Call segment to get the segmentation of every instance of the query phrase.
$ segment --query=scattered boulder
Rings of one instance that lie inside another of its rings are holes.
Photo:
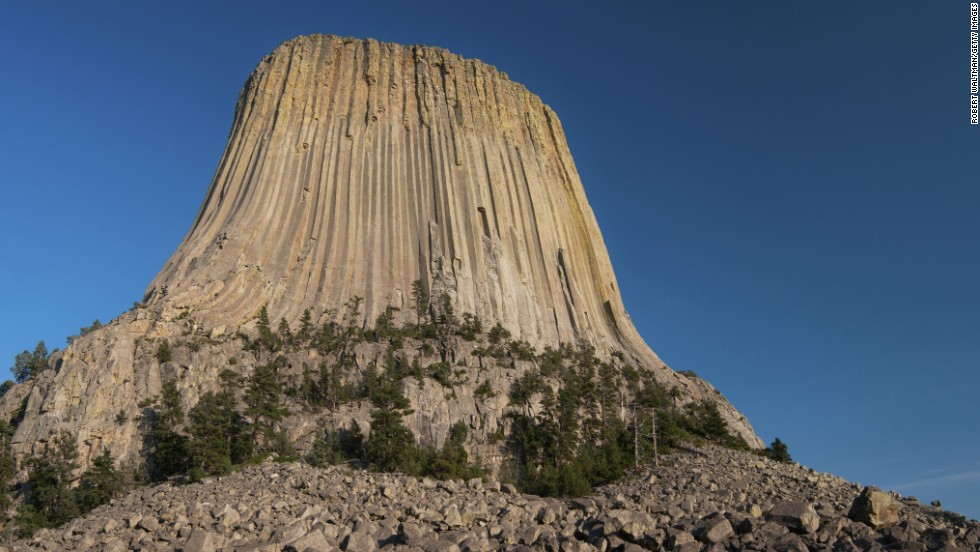
[[[797,533],[813,533],[819,528],[820,522],[820,517],[809,503],[798,501],[785,500],[777,503],[768,514],[768,519],[780,524]]]
[[[213,533],[199,528],[193,530],[188,540],[183,547],[183,552],[216,552],[218,545],[219,537]]]
[[[701,529],[699,536],[703,542],[712,544],[725,542],[736,533],[729,520],[722,516],[718,516],[713,519],[709,520]]]
[[[798,465],[761,461],[755,455],[708,447],[697,454],[676,453],[630,478],[601,488],[588,497],[553,499],[523,494],[505,484],[420,480],[398,474],[379,474],[342,467],[316,468],[300,463],[268,463],[244,468],[241,472],[186,485],[165,484],[137,490],[59,528],[39,530],[32,540],[12,542],[9,550],[103,551],[282,552],[391,550],[395,551],[484,552],[496,550],[622,551],[733,552],[743,549],[778,552],[894,550],[908,552],[980,550],[980,523],[905,499],[900,510],[883,509],[899,522],[878,528],[848,516],[848,506],[866,500],[875,503],[872,493],[845,481],[815,473]]]
[[[893,526],[899,522],[899,513],[901,506],[892,496],[874,487],[866,487],[854,501],[847,516],[851,519],[865,524],[875,529]]]

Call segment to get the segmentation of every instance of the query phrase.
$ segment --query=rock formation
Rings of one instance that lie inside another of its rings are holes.
[[[705,382],[672,372],[645,344],[627,315],[604,244],[556,114],[536,96],[489,65],[433,47],[409,46],[317,35],[287,40],[261,62],[246,83],[238,100],[228,144],[199,213],[187,236],[148,288],[142,307],[79,339],[51,358],[51,368],[0,398],[0,412],[22,417],[12,442],[16,457],[36,452],[55,430],[67,429],[80,438],[84,461],[107,445],[117,459],[138,458],[141,449],[140,404],[158,396],[162,380],[176,379],[186,405],[193,405],[201,394],[218,386],[218,373],[229,366],[246,374],[255,365],[232,340],[237,331],[251,332],[257,312],[266,304],[273,320],[297,321],[308,308],[319,323],[338,317],[348,299],[363,296],[363,320],[369,322],[391,305],[403,323],[413,319],[411,285],[418,279],[433,297],[448,296],[457,313],[470,312],[539,348],[563,343],[591,343],[602,356],[617,354],[680,393],[681,401],[714,400],[730,428],[755,448],[762,445],[746,419]],[[418,412],[409,425],[417,435],[441,439],[453,419],[465,419],[485,434],[495,429],[507,401],[488,407],[472,401],[473,390],[462,389],[449,400],[430,386],[406,391]],[[290,423],[295,438],[309,437],[318,420],[297,414]],[[153,354],[164,337],[175,342],[174,360],[159,363]],[[488,377],[503,390],[520,372],[490,371]],[[299,354],[289,360],[298,366],[311,359]],[[364,413],[352,412],[346,416],[364,421]],[[361,359],[377,353],[361,350]]]

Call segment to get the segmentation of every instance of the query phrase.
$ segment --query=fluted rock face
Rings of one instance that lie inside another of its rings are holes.
[[[659,363],[638,338],[624,309],[609,258],[555,114],[539,98],[492,67],[439,49],[311,35],[284,43],[258,65],[240,96],[229,143],[203,206],[188,236],[149,288],[149,298],[191,308],[202,320],[234,326],[252,319],[266,302],[274,318],[297,319],[306,307],[318,314],[361,295],[368,321],[390,304],[410,318],[412,281],[421,279],[436,297],[449,292],[458,312],[469,311],[503,324],[517,337],[539,345],[584,339],[606,349],[642,349],[651,362]]]
[[[51,434],[65,429],[78,437],[83,465],[106,446],[116,458],[137,462],[145,452],[143,409],[159,395],[162,381],[176,381],[186,409],[220,385],[218,374],[230,366],[247,376],[260,360],[243,355],[233,332],[248,332],[264,304],[273,318],[295,322],[309,308],[318,323],[329,322],[349,299],[362,296],[365,324],[392,305],[403,322],[414,321],[411,284],[419,279],[433,297],[448,295],[457,313],[473,312],[489,325],[497,322],[538,348],[579,341],[593,344],[601,357],[621,352],[625,360],[679,391],[680,401],[711,400],[731,427],[753,446],[763,446],[746,419],[706,382],[674,373],[645,345],[626,313],[609,259],[556,115],[539,98],[492,67],[437,49],[312,35],[285,42],[259,64],[240,94],[229,142],[202,207],[188,235],[146,291],[145,306],[78,340],[51,358],[51,369],[0,397],[0,414],[21,419],[11,444],[18,459],[43,449]],[[508,404],[505,391],[493,400],[475,400],[476,377],[447,394],[438,386],[401,383],[416,412],[405,421],[422,441],[440,443],[454,421],[466,420],[480,443],[501,428]],[[292,439],[309,443],[318,425],[356,422],[367,428],[368,411],[355,406],[330,414],[331,421],[298,409],[284,425]],[[528,369],[515,360],[511,367],[481,366],[481,378],[503,392]],[[354,352],[360,370],[381,357],[384,348],[363,346]],[[297,369],[324,361],[313,351],[291,353],[288,363]],[[172,361],[158,361],[155,351],[164,338],[175,344]],[[462,347],[457,368],[465,372],[474,347]],[[499,447],[486,446],[482,458],[499,463]],[[439,360],[421,357],[422,366]]]

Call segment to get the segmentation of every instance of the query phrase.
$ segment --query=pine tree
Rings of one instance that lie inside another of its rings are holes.
[[[274,352],[279,350],[280,342],[278,337],[272,329],[267,307],[263,305],[260,310],[257,322],[258,340],[257,344],[260,350]]]
[[[342,369],[339,363],[327,364],[324,360],[319,367],[319,375],[317,387],[322,398],[321,402],[327,406],[331,412],[335,412],[340,404],[348,401],[348,392],[343,383],[343,374]]]
[[[295,339],[288,322],[285,318],[281,318],[278,327],[278,337],[279,341],[283,347],[288,349],[294,347],[296,344]]]
[[[33,378],[47,367],[48,351],[45,345],[44,341],[39,341],[32,353],[26,350],[15,356],[15,362],[11,370],[17,383],[21,383],[29,379]]]
[[[488,334],[488,339],[491,344],[496,345],[507,342],[511,338],[511,333],[498,322],[491,328]]]
[[[159,363],[163,363],[171,361],[172,357],[172,351],[168,340],[164,339],[160,344],[156,352],[155,356]]]
[[[446,440],[442,448],[438,453],[434,454],[423,470],[423,474],[439,479],[461,479],[466,480],[482,476],[484,472],[482,468],[469,462],[469,458],[464,446],[468,432],[468,428],[464,422],[458,422],[451,427]]]
[[[394,324],[394,313],[395,309],[389,305],[376,317],[374,332],[378,340],[390,340],[395,336],[396,332]]]
[[[713,402],[705,401],[700,404],[700,410],[699,414],[701,429],[706,437],[718,440],[724,441],[729,435],[728,427],[721,415],[716,404]]]
[[[369,461],[382,471],[398,470],[408,473],[414,473],[417,467],[413,465],[416,456],[414,436],[410,430],[404,425],[402,417],[412,412],[409,401],[402,394],[396,383],[386,378],[370,398],[375,408],[371,414],[371,431],[366,444],[366,454]]]
[[[8,488],[15,473],[15,464],[11,449],[11,442],[14,431],[14,427],[6,421],[0,420],[0,525],[5,526],[8,518],[8,510],[10,507],[10,498],[7,492]]]
[[[179,392],[174,381],[170,380],[163,385],[160,407],[152,412],[151,435],[153,444],[152,457],[156,479],[161,479],[176,474],[185,472],[188,467],[188,448],[187,438],[178,431],[184,420],[184,413]]]
[[[343,456],[340,450],[340,435],[338,431],[327,430],[323,428],[319,428],[313,442],[311,452],[305,457],[305,461],[311,465],[317,467],[322,467],[330,465],[337,465],[343,461]]]
[[[427,318],[429,307],[429,295],[422,281],[420,280],[416,280],[412,282],[412,293],[413,303],[417,318],[417,326],[421,328],[423,324],[423,320]]]
[[[788,450],[788,446],[777,437],[772,443],[769,450],[769,457],[779,462],[790,463],[793,461],[791,456]]]
[[[482,321],[480,317],[471,313],[467,312],[462,315],[463,321],[460,326],[459,331],[464,340],[471,341],[476,341],[482,334],[484,329]]]
[[[52,440],[43,454],[30,457],[26,462],[28,477],[24,500],[23,515],[19,511],[15,522],[24,534],[29,534],[40,527],[54,527],[71,519],[79,514],[79,508],[74,495],[69,487],[72,474],[77,467],[77,451],[75,438],[66,431],[62,431]]]
[[[83,514],[107,502],[122,489],[120,474],[117,470],[113,459],[108,449],[104,449],[101,455],[95,458],[91,467],[82,474],[79,486],[76,492],[78,506]]]
[[[315,329],[312,322],[312,317],[310,309],[305,309],[300,321],[300,327],[296,335],[297,340],[300,345],[309,345],[314,335]]]
[[[364,449],[365,445],[365,439],[359,425],[355,422],[351,421],[350,426],[347,430],[341,431],[340,438],[340,446],[343,456],[349,459],[356,459],[363,458],[365,453]]]
[[[351,347],[361,340],[361,334],[359,326],[361,313],[360,309],[363,302],[363,297],[359,296],[353,296],[345,304],[345,310],[343,316],[343,322],[340,335],[340,360],[345,367],[350,361],[349,351]]]
[[[253,441],[257,440],[258,435],[262,434],[265,440],[265,449],[268,450],[274,436],[274,429],[275,423],[280,421],[288,414],[288,410],[282,405],[281,388],[278,377],[278,366],[274,363],[257,366],[248,381],[248,386],[245,392],[245,415],[252,419],[253,429]]]
[[[192,470],[198,470],[203,474],[224,474],[231,470],[232,462],[232,445],[237,417],[234,397],[229,391],[209,392],[202,395],[198,403],[189,413],[189,428],[191,439],[188,446],[192,459]]]

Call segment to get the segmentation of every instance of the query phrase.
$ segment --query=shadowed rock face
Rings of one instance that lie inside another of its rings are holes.
[[[371,321],[390,304],[403,322],[415,321],[410,286],[420,279],[434,298],[448,294],[457,313],[473,312],[489,325],[497,322],[538,348],[579,341],[593,344],[602,357],[620,351],[628,363],[651,372],[668,388],[679,388],[682,402],[707,399],[716,402],[723,417],[752,446],[763,446],[747,421],[706,382],[672,372],[645,344],[626,314],[607,252],[556,115],[539,98],[492,67],[436,48],[398,45],[318,35],[286,41],[259,64],[240,94],[229,140],[204,203],[188,235],[147,289],[144,308],[129,312],[51,357],[51,369],[0,397],[0,414],[23,417],[11,445],[18,459],[40,450],[53,433],[66,429],[78,437],[83,466],[105,446],[118,458],[134,459],[142,453],[141,405],[158,397],[162,381],[176,381],[186,408],[219,385],[218,375],[242,350],[230,336],[240,329],[248,333],[262,305],[267,305],[272,319],[294,322],[309,308],[316,322],[329,322],[351,297],[362,296],[365,321]],[[407,421],[414,433],[439,441],[454,420],[478,420],[485,435],[495,430],[507,404],[505,391],[492,409],[473,399],[474,379],[449,401],[432,386],[410,394],[419,419]],[[296,413],[290,431],[296,439],[310,438],[319,420]],[[171,363],[153,358],[159,343],[168,338],[182,341]],[[488,375],[502,392],[521,371],[491,370]],[[254,362],[242,357],[235,368],[246,376]]]
[[[229,142],[202,208],[189,234],[148,289],[148,298],[190,308],[204,322],[236,326],[254,318],[264,303],[274,318],[298,319],[306,307],[316,314],[339,307],[352,296],[362,296],[368,321],[389,305],[399,308],[406,321],[411,320],[411,282],[420,278],[435,297],[448,292],[458,312],[472,312],[501,323],[517,337],[538,345],[587,340],[603,350],[629,348],[662,366],[637,335],[625,311],[607,252],[555,113],[537,97],[490,66],[438,49],[311,35],[285,42],[259,64],[241,93]]]

